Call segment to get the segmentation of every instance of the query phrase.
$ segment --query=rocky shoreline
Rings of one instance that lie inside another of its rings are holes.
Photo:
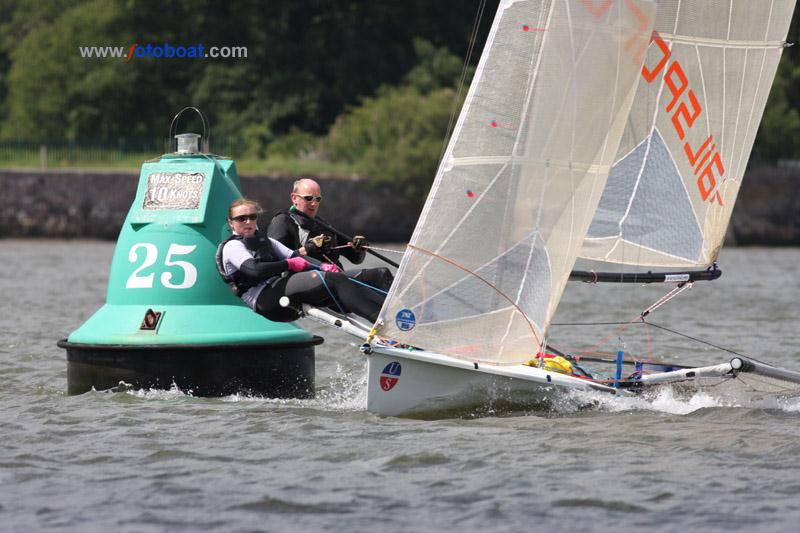
[[[0,170],[0,238],[89,238],[114,240],[134,199],[138,177],[138,172],[123,171],[32,170]],[[800,169],[762,166],[752,169],[746,174],[726,240],[728,245],[800,245]],[[409,239],[419,214],[419,206],[403,197],[400,191],[388,185],[376,185],[365,179],[329,178],[320,180],[325,197],[322,215],[333,224],[348,233],[366,233],[373,241],[390,242],[404,242]],[[295,178],[267,176],[243,175],[241,179],[244,194],[261,202],[268,214],[289,206],[288,194]]]

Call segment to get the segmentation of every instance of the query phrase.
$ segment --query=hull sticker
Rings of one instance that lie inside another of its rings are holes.
[[[380,376],[380,386],[383,391],[390,391],[397,383],[401,374],[401,363],[394,361],[385,366]]]

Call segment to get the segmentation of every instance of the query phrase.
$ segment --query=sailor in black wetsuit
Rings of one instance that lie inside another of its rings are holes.
[[[291,321],[298,317],[293,309],[280,307],[279,299],[285,295],[295,304],[304,303],[320,307],[327,307],[345,313],[353,313],[375,322],[385,297],[373,290],[352,282],[334,264],[299,257],[296,252],[257,232],[257,219],[262,210],[257,203],[246,199],[233,201],[229,209],[228,222],[233,232],[233,236],[219,245],[216,259],[217,267],[224,280],[229,284],[248,306],[258,313],[273,321]]]
[[[292,202],[292,208],[277,213],[271,221],[267,233],[269,237],[278,241],[300,255],[335,264],[341,269],[345,269],[340,261],[340,256],[344,256],[352,263],[357,265],[363,262],[365,255],[364,247],[368,244],[363,236],[356,235],[351,243],[340,243],[336,234],[317,222],[317,219],[329,226],[318,214],[322,198],[320,185],[312,179],[305,178],[295,182],[290,198]],[[348,270],[344,273],[351,278],[378,289],[384,293],[388,290],[393,280],[391,272],[386,268],[365,268]],[[336,249],[340,244],[349,244],[347,248]]]

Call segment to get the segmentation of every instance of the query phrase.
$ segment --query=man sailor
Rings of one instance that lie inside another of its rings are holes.
[[[325,220],[318,216],[322,198],[321,187],[314,179],[304,178],[295,181],[290,195],[291,207],[276,214],[270,222],[267,235],[281,243],[301,256],[307,256],[319,261],[331,263],[344,270],[339,257],[343,256],[355,265],[362,263],[365,257],[364,247],[369,244],[362,235],[356,235],[351,242],[343,243]],[[366,268],[344,271],[346,275],[384,293],[388,290],[393,280],[391,272],[386,268]],[[340,249],[340,244],[347,245]]]

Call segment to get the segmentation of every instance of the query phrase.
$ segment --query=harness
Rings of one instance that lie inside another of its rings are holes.
[[[230,240],[238,240],[242,241],[246,248],[253,253],[254,259],[258,262],[271,262],[279,260],[268,237],[257,233],[249,237],[245,237],[238,235],[232,235],[219,244],[215,256],[215,261],[218,272],[225,283],[229,285],[234,294],[239,297],[251,288],[260,283],[248,280],[238,271],[230,275],[225,272],[223,261],[223,248]]]
[[[296,226],[298,231],[298,241],[300,247],[305,246],[309,237],[312,233],[316,235],[323,234],[330,237],[333,240],[331,245],[334,249],[327,254],[327,258],[315,258],[321,261],[330,259],[340,268],[344,269],[339,258],[341,253],[335,249],[339,242],[337,235],[336,235],[320,225],[314,220],[297,214],[288,209],[279,212],[287,215]],[[327,225],[327,221],[321,217],[317,216],[319,220]]]
[[[282,211],[282,213],[287,215],[297,227],[298,231],[298,238],[300,246],[304,246],[312,232],[316,234],[322,234],[330,236],[333,241],[333,246],[337,246],[338,242],[337,236],[318,224],[315,220],[303,217],[287,209]],[[327,224],[327,221],[318,216],[317,216],[321,221]]]
[[[285,210],[284,213],[288,215],[290,219],[294,222],[297,227],[298,233],[298,240],[301,247],[304,246],[310,234],[310,229],[305,228],[303,225],[304,219],[288,210]]]

